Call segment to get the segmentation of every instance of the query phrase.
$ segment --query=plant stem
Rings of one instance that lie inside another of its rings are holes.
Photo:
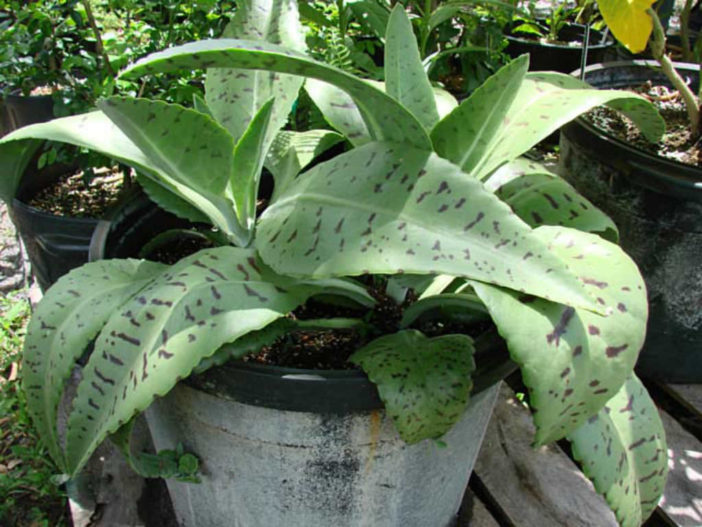
[[[663,27],[657,14],[654,10],[649,8],[647,12],[651,17],[653,21],[653,35],[649,43],[650,48],[653,56],[660,64],[663,72],[673,85],[680,93],[685,103],[692,134],[697,137],[699,130],[699,124],[700,116],[698,99],[689,87],[676,71],[671,60],[665,52],[666,41]]]
[[[693,0],[686,0],[686,1],[680,15],[681,33],[681,38],[683,54],[683,60],[686,62],[693,62],[693,56],[689,41],[690,37],[689,34],[689,20],[693,3]]]
[[[109,58],[105,52],[100,32],[92,11],[89,0],[82,0],[82,3],[86,12],[87,17],[96,39],[96,51],[102,58],[106,69],[110,76],[114,78],[116,74],[110,63]]]

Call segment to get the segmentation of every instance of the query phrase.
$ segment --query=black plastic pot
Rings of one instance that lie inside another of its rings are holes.
[[[671,382],[702,382],[702,194],[702,169],[662,158],[637,149],[595,128],[583,119],[579,118],[561,129],[561,173],[585,196],[611,216],[619,228],[622,248],[636,261],[647,283],[650,309],[647,336],[637,367],[643,375]],[[667,79],[653,67],[656,63],[652,61],[636,61],[592,66],[586,69],[586,81],[599,88],[623,88],[635,86],[649,80],[661,84],[667,84]],[[689,79],[696,90],[699,66],[677,64],[678,71]]]
[[[54,118],[54,104],[52,95],[29,96],[25,96],[18,94],[8,94],[4,100],[4,111],[6,116],[8,131],[12,131],[24,126],[31,124],[48,121]]]
[[[530,56],[529,71],[554,71],[569,73],[581,66],[582,50],[585,34],[585,26],[578,24],[567,24],[558,34],[559,40],[565,43],[571,42],[577,44],[571,45],[546,43],[516,35],[507,35],[508,45],[504,52],[515,58],[527,52]],[[593,64],[606,60],[606,54],[614,48],[614,41],[610,35],[605,36],[602,32],[591,29],[586,64]]]
[[[11,218],[25,245],[34,275],[42,291],[46,290],[60,277],[72,269],[88,262],[89,243],[97,223],[97,219],[89,218],[75,218],[50,214],[37,209],[27,204],[31,198],[40,190],[53,182],[73,167],[53,165],[41,171],[27,171],[22,181],[9,209]]]

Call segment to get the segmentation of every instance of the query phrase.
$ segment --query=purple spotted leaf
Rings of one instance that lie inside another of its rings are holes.
[[[579,462],[588,478],[592,480],[597,491],[604,495],[622,527],[636,527],[645,522],[655,509],[663,493],[668,469],[667,448],[664,428],[655,404],[638,378],[632,373],[620,390],[610,399],[601,411],[568,436],[575,457]]]
[[[430,438],[438,438],[450,429],[461,416],[467,405],[472,384],[471,374],[475,369],[473,357],[474,347],[472,339],[465,335],[448,335],[430,338],[415,330],[405,330],[397,333],[380,337],[355,352],[349,360],[363,369],[371,381],[377,385],[379,394],[402,439],[409,444]]]
[[[343,90],[352,97],[360,112],[372,138],[376,140],[393,141],[431,151],[431,141],[422,126],[413,115],[398,102],[370,83],[334,67],[316,61],[296,51],[270,43],[229,39],[219,39],[194,42],[152,54],[139,61],[122,73],[122,77],[133,78],[141,75],[197,68],[236,68],[248,70],[261,70],[292,74],[324,81]]]
[[[163,270],[165,265],[134,260],[110,260],[87,264],[63,276],[46,293],[36,309],[29,325],[23,353],[23,386],[26,396],[28,409],[34,424],[53,458],[59,467],[66,469],[63,453],[56,430],[57,407],[62,395],[65,382],[79,358],[113,312]],[[90,283],[89,289],[83,286]]]
[[[291,311],[305,300],[306,289],[283,289],[270,279],[262,279],[254,252],[227,246],[198,252],[167,268],[110,316],[100,333],[78,389],[73,410],[69,418],[66,446],[66,456],[69,473],[75,474],[103,439],[149,405],[155,396],[164,395],[182,378],[186,377],[201,360],[213,354],[220,346],[248,333],[262,328]]]
[[[514,99],[517,95],[522,81],[527,71],[529,60],[526,54],[509,63],[489,78],[455,109],[435,126],[431,133],[431,137],[436,153],[453,162],[469,173],[477,166],[494,145],[495,139],[505,124],[505,117]]]
[[[509,204],[516,214],[532,227],[538,227],[542,225],[557,225],[574,228],[582,231],[598,233],[610,241],[618,241],[618,229],[611,219],[581,195],[563,179],[540,164],[523,158],[518,158],[495,171],[485,182],[486,187],[495,192],[500,199]]]
[[[439,119],[433,90],[423,66],[410,20],[403,5],[399,4],[394,7],[389,18],[385,38],[384,66],[386,93],[397,100],[415,116],[427,130],[431,130]]]
[[[656,140],[663,133],[662,119],[653,105],[646,99],[629,91],[575,88],[571,81],[557,82],[565,75],[550,74],[541,76],[529,75],[522,82],[499,131],[494,137],[491,147],[476,165],[470,167],[464,166],[465,170],[480,179],[487,177],[491,172],[503,164],[515,159],[573,119],[595,107],[603,104],[614,105],[628,116],[635,118],[637,123],[643,126],[650,139]]]
[[[360,111],[353,98],[343,90],[335,86],[322,81],[310,78],[305,81],[304,89],[321,112],[328,123],[342,134],[356,147],[371,141],[371,135]],[[381,83],[374,83],[378,88],[383,89]]]
[[[365,273],[392,274],[400,273],[445,274],[470,278],[510,287],[570,305],[597,309],[594,299],[589,296],[580,282],[531,230],[504,204],[475,179],[467,177],[459,168],[434,154],[401,145],[370,143],[312,168],[296,180],[277,201],[269,206],[259,220],[256,245],[264,261],[279,274],[317,278],[360,275]]]
[[[55,119],[48,122],[26,126],[0,139],[0,160],[8,149],[16,148],[11,142],[29,139],[41,139],[62,142],[93,150],[137,169],[142,176],[151,178],[163,188],[162,194],[166,191],[171,191],[206,215],[210,221],[231,237],[244,238],[231,202],[223,196],[210,192],[204,194],[178,180],[159,163],[148,156],[101,111],[97,111],[79,115]],[[182,214],[184,210],[180,209],[173,212]],[[167,205],[168,201],[162,198],[161,202]],[[206,189],[208,185],[200,185]]]
[[[259,113],[264,103],[274,97],[269,128],[263,140],[264,152],[273,140],[276,134],[285,124],[303,81],[300,77],[261,70],[256,71],[239,69],[235,67],[208,67],[205,85],[206,101],[212,114],[231,134],[237,143],[244,134],[253,116]],[[297,2],[293,0],[247,0],[237,3],[236,14],[224,32],[223,37],[278,44],[300,52],[305,52],[304,29],[299,20]]]
[[[648,308],[644,283],[635,264],[620,248],[596,235],[562,227],[540,227],[533,232],[567,263],[605,312],[604,316],[589,311],[558,304],[474,281],[474,289],[488,309],[502,337],[506,340],[513,360],[520,365],[524,382],[529,389],[537,429],[536,442],[541,444],[559,439],[576,429],[599,410],[623,385],[633,368],[644,340]]]
[[[329,130],[311,130],[303,132],[282,131],[277,135],[268,152],[265,163],[266,168],[272,173],[275,182],[272,200],[276,199],[286,187],[312,160],[343,140],[343,136]]]

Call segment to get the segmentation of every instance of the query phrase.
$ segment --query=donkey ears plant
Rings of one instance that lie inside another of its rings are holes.
[[[665,439],[655,408],[632,371],[644,334],[648,307],[639,271],[619,247],[594,233],[617,238],[613,224],[562,180],[518,157],[570,118],[601,103],[617,105],[653,136],[662,132],[659,117],[646,101],[627,92],[587,90],[560,76],[527,74],[526,56],[503,68],[468,99],[441,112],[420,61],[406,13],[396,6],[388,23],[385,88],[304,56],[287,24],[297,24],[295,1],[265,0],[243,4],[229,35],[267,40],[221,39],[189,44],[149,56],[122,74],[130,76],[193,68],[208,68],[207,98],[195,110],[140,99],[112,98],[102,101],[97,112],[22,129],[1,141],[0,156],[37,138],[62,140],[108,153],[140,169],[146,188],[159,203],[188,217],[206,218],[230,238],[231,245],[200,251],[171,266],[135,260],[96,261],[72,272],[50,289],[33,317],[25,344],[25,385],[30,411],[54,458],[69,475],[78,472],[98,444],[198,367],[245,355],[296,325],[287,315],[312,296],[334,294],[368,308],[374,301],[353,277],[364,274],[388,275],[394,296],[401,298],[403,288],[412,287],[422,296],[397,327],[358,350],[352,358],[375,383],[404,440],[411,442],[443,435],[468,402],[474,368],[473,345],[469,336],[426,337],[412,328],[412,321],[444,304],[464,319],[491,316],[529,387],[539,443],[569,437],[587,472],[615,509],[621,524],[640,524],[659,497],[665,477]],[[304,78],[319,80],[309,92],[336,131],[308,131],[305,136],[278,132]],[[74,361],[95,340],[69,419],[65,445],[56,434],[56,408]],[[254,206],[262,164],[271,167],[278,186],[266,210],[256,218]],[[315,155],[344,136],[354,148],[298,174]]]

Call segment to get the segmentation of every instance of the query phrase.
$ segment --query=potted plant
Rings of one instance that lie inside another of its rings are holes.
[[[562,129],[561,167],[565,176],[584,194],[612,217],[620,230],[622,247],[637,261],[647,282],[651,310],[646,341],[638,366],[645,375],[671,382],[702,382],[702,324],[697,306],[702,299],[698,259],[702,228],[702,194],[700,187],[702,175],[694,154],[699,131],[698,65],[673,63],[665,53],[665,34],[654,10],[619,12],[608,2],[601,2],[600,7],[615,36],[634,52],[643,50],[653,32],[649,46],[656,61],[640,61],[595,65],[585,70],[585,81],[599,88],[643,88],[655,103],[661,106],[669,124],[665,142],[650,143],[629,133],[625,136],[602,127],[614,119],[614,125],[626,127],[616,116],[599,116],[596,121],[579,119]],[[623,33],[626,27],[639,29],[632,34]],[[636,24],[627,24],[634,17]]]
[[[643,283],[634,264],[618,247],[593,232],[612,236],[613,224],[562,180],[517,157],[572,117],[596,104],[611,103],[625,109],[652,137],[662,131],[649,103],[623,92],[563,89],[561,75],[529,76],[527,56],[510,63],[461,104],[441,114],[419,57],[409,19],[399,5],[391,13],[385,47],[385,90],[301,53],[296,4],[264,1],[242,4],[226,35],[252,38],[201,41],[152,55],[122,73],[128,77],[187,68],[208,68],[206,100],[195,110],[150,100],[112,97],[99,102],[99,111],[25,128],[2,139],[0,155],[20,154],[38,138],[60,139],[90,147],[134,165],[148,178],[147,192],[177,215],[209,221],[229,243],[189,255],[172,266],[136,259],[96,261],[71,272],[47,292],[31,322],[25,346],[24,379],[30,410],[53,458],[68,475],[76,474],[99,442],[114,433],[128,454],[129,421],[159,396],[166,396],[152,414],[176,434],[167,441],[193,447],[203,464],[200,484],[171,488],[189,501],[174,500],[181,521],[243,522],[248,525],[278,523],[321,524],[328,519],[394,525],[418,519],[421,525],[448,523],[456,512],[484,421],[464,426],[463,413],[490,408],[490,392],[471,396],[474,340],[463,332],[427,337],[413,324],[432,314],[435,327],[458,321],[468,328],[478,319],[495,325],[523,373],[537,427],[537,444],[568,436],[586,471],[625,524],[640,524],[656,506],[666,475],[664,432],[652,401],[632,371],[643,338],[647,307]],[[386,410],[356,407],[344,417],[304,412],[272,411],[262,396],[290,408],[305,390],[324,390],[325,372],[270,374],[231,362],[304,327],[357,328],[368,339],[349,357],[375,383]],[[316,101],[331,125],[346,137],[352,148],[299,174],[312,152],[309,139],[267,158],[305,76],[328,82],[328,93]],[[97,336],[73,405],[64,446],[55,429],[55,407],[77,356]],[[238,395],[246,404],[212,396],[228,380],[254,387],[266,376],[277,378],[277,388]],[[154,465],[163,472],[191,478],[195,463],[180,448]],[[263,164],[273,168],[276,186],[262,214],[257,212],[258,185]],[[361,313],[354,317],[299,316],[312,300]],[[300,460],[305,452],[318,454],[287,470],[283,459],[271,462],[266,453],[297,445]],[[227,369],[181,383],[196,368],[225,361]],[[222,418],[232,411],[251,426],[245,439]],[[389,445],[403,468],[382,464]],[[213,448],[224,436],[232,440],[220,459]],[[262,487],[253,475],[258,467],[269,476]],[[238,492],[245,492],[258,507],[250,511]],[[353,424],[360,427],[360,443],[351,442]],[[495,359],[496,348],[476,360]],[[457,471],[454,455],[467,458]],[[397,433],[410,446],[399,447]],[[278,392],[288,382],[294,390]]]
[[[505,52],[513,57],[526,53],[530,54],[530,68],[534,71],[555,71],[569,73],[582,65],[584,47],[586,47],[586,64],[601,63],[614,45],[614,41],[607,33],[588,27],[597,13],[594,4],[591,0],[580,1],[572,6],[565,2],[554,2],[551,11],[545,17],[530,10],[525,13],[516,12],[508,28],[506,37],[508,42]]]

